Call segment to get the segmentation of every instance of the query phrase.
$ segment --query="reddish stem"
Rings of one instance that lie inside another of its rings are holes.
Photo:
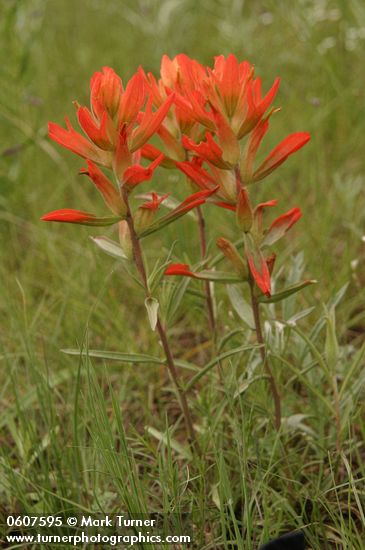
[[[251,295],[251,302],[254,319],[257,340],[260,345],[261,343],[260,352],[265,370],[269,378],[269,382],[274,402],[275,414],[275,427],[278,432],[281,425],[281,400],[274,376],[268,360],[262,331],[259,307],[259,303],[256,299],[254,282],[250,276],[249,278],[249,283]]]
[[[158,316],[156,327],[164,350],[166,360],[166,364],[169,371],[176,390],[177,397],[183,414],[190,443],[200,454],[200,448],[196,436],[185,392],[180,384],[178,373],[174,360],[172,352],[170,348],[165,330]],[[148,285],[146,271],[144,263],[142,251],[138,237],[135,230],[133,217],[130,209],[128,195],[125,189],[122,188],[122,193],[127,209],[126,219],[130,233],[132,245],[134,261],[147,295],[148,293]]]
[[[215,339],[216,335],[216,325],[214,312],[214,308],[212,296],[211,289],[209,281],[205,281],[204,283],[208,317],[210,329],[214,339]],[[205,220],[200,207],[197,208],[197,209],[200,243],[201,257],[203,261],[206,259],[207,251],[206,237],[205,224]]]

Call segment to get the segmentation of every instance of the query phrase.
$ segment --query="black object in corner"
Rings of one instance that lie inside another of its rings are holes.
[[[267,543],[258,550],[305,550],[305,538],[303,533],[299,531],[300,532],[290,533],[282,536],[272,541]]]

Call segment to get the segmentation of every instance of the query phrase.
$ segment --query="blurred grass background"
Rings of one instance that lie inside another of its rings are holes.
[[[266,90],[278,74],[282,83],[274,104],[283,110],[273,117],[271,133],[263,147],[264,152],[291,132],[305,130],[312,134],[312,141],[260,186],[255,199],[279,198],[282,212],[298,204],[305,216],[280,249],[279,266],[291,261],[291,255],[303,251],[305,277],[319,279],[317,288],[305,292],[298,302],[298,309],[317,306],[301,327],[309,331],[323,313],[320,304],[329,301],[346,282],[350,284],[337,312],[337,332],[344,358],[352,357],[362,344],[364,331],[364,242],[365,200],[364,189],[365,105],[363,89],[365,38],[365,4],[359,0],[299,0],[295,2],[200,0],[113,1],[97,0],[2,0],[0,6],[0,208],[0,311],[2,436],[6,450],[2,451],[4,510],[59,507],[63,497],[93,507],[99,498],[111,506],[116,498],[109,481],[97,473],[99,436],[95,437],[93,412],[89,400],[94,380],[77,371],[77,360],[62,355],[59,348],[79,346],[87,328],[90,347],[157,354],[159,347],[146,325],[143,305],[135,307],[140,295],[112,260],[93,248],[87,228],[43,224],[38,220],[44,212],[65,207],[102,212],[103,206],[91,185],[76,174],[84,162],[47,139],[47,121],[63,122],[64,114],[73,115],[73,99],[87,105],[89,77],[104,65],[112,66],[126,82],[140,64],[147,70],[158,72],[161,55],[183,52],[209,65],[215,55],[232,53],[255,64]],[[164,404],[172,415],[175,409],[154,370],[108,365],[108,376],[121,407],[130,445],[140,448],[144,423],[164,425]],[[191,311],[179,311],[184,320],[172,329],[175,349],[181,355],[184,349],[197,347],[197,362],[205,357],[199,346],[206,340],[206,321],[200,305],[191,297]],[[271,485],[265,478],[264,485],[271,495],[263,505],[267,519],[257,531],[254,517],[250,539],[242,548],[253,548],[269,534],[300,525],[300,514],[283,505],[274,526],[268,511],[272,503]],[[178,237],[176,255],[181,258],[183,248],[196,261],[195,226],[187,218],[177,234],[174,227],[150,240],[148,246],[151,259]],[[328,506],[334,548],[362,548],[356,538],[357,529],[336,516],[340,507],[336,501]],[[165,465],[152,440],[146,439],[151,459],[139,458],[150,472],[144,479],[142,490],[151,504],[156,469],[165,472],[176,467],[172,461]],[[213,252],[215,237],[222,235],[235,238],[234,227],[227,214],[206,208]],[[185,196],[184,181],[161,170],[153,182],[144,184],[143,191],[157,187],[176,187],[176,195]],[[359,453],[365,426],[348,420],[348,440]],[[102,369],[95,374],[105,398],[105,421],[112,417],[110,396]],[[314,486],[337,487],[335,480],[326,485],[332,469],[320,468],[313,475]],[[318,465],[333,443],[324,424],[323,438],[314,462]],[[238,319],[219,307],[220,322],[225,331],[237,327]],[[320,410],[307,403],[315,427]],[[218,497],[209,491],[204,506],[213,506]],[[202,416],[207,404],[202,397],[196,409]],[[160,504],[169,499],[166,479]],[[212,388],[206,397],[210,405],[217,399]],[[218,289],[218,304],[226,300],[224,289]],[[232,456],[233,478],[240,466]],[[302,478],[303,499],[308,499],[308,489]],[[219,480],[225,467],[217,457]],[[247,445],[253,444],[247,432],[242,433]],[[274,445],[271,434],[264,453]],[[109,476],[115,471],[103,462]],[[225,444],[219,436],[216,449]]]

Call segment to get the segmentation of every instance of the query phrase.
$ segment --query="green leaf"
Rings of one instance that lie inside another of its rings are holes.
[[[211,361],[204,367],[189,381],[185,387],[185,391],[189,391],[203,376],[217,364],[221,361],[231,356],[241,353],[245,351],[250,351],[254,349],[258,349],[263,346],[255,344],[250,345],[246,345],[235,348],[224,353],[220,355]]]
[[[181,211],[175,209],[161,217],[154,222],[148,227],[139,233],[138,237],[141,239],[165,227],[179,218],[188,213],[182,209]]]
[[[290,286],[278,293],[274,294],[270,297],[260,296],[258,297],[258,301],[262,303],[272,303],[279,302],[300,291],[306,287],[312,284],[316,284],[318,282],[315,280],[308,280],[301,282]]]
[[[255,325],[251,306],[245,300],[242,295],[242,288],[237,285],[227,285],[227,292],[232,305],[234,309],[238,315],[249,327],[249,328],[254,329]]]
[[[90,350],[68,349],[61,349],[60,351],[68,355],[85,356],[96,358],[113,360],[121,362],[132,363],[145,363],[164,364],[164,360],[156,357],[144,354],[128,353],[124,353],[111,351],[101,350]]]
[[[124,353],[105,350],[96,350],[64,349],[59,350],[66,354],[76,356],[86,356],[99,359],[108,359],[110,360],[128,363],[150,363],[162,365],[167,364],[165,359],[152,356],[146,354],[128,353]],[[200,369],[191,363],[178,359],[174,361],[177,367],[196,372],[200,372]]]
[[[157,299],[153,297],[147,297],[145,300],[145,304],[147,311],[150,324],[152,330],[154,331],[156,327],[158,316],[159,303]]]
[[[339,394],[339,398],[340,402],[345,393],[348,385],[350,385],[351,380],[355,375],[357,370],[362,371],[362,365],[365,355],[365,341],[362,346],[355,356],[352,363],[350,367],[346,372],[346,374],[343,380]],[[360,375],[358,373],[356,376]]]
[[[200,371],[200,367],[198,367],[195,365],[187,361],[179,359],[174,359],[174,362],[177,367],[183,368],[194,372],[198,372]]]
[[[316,432],[309,426],[303,421],[312,417],[310,415],[301,413],[297,413],[283,418],[283,428],[290,432],[294,432],[298,431],[311,436],[314,437],[316,436]]]
[[[72,222],[81,225],[100,227],[112,225],[118,223],[122,219],[124,218],[114,216],[110,216],[100,217],[94,216],[89,219],[87,219],[81,222]]]
[[[340,303],[344,296],[348,288],[350,282],[346,282],[340,289],[335,295],[335,296],[328,301],[327,308],[331,310],[331,307],[336,307]]]
[[[311,307],[307,308],[291,316],[286,322],[287,325],[292,326],[296,326],[296,323],[311,313],[315,308],[315,305]]]
[[[102,250],[109,255],[115,258],[120,259],[128,259],[121,247],[118,243],[104,236],[99,236],[97,237],[90,237],[91,240]]]
[[[325,349],[325,353],[327,364],[330,370],[334,372],[335,370],[339,355],[339,349],[336,332],[335,312],[335,308],[333,306],[329,311],[326,320],[326,332]]]
[[[164,273],[171,260],[172,254],[177,241],[174,241],[171,246],[166,258],[165,261],[158,259],[155,264],[153,269],[148,277],[148,287],[151,293],[152,293],[156,290],[164,276]]]
[[[309,378],[305,376],[304,371],[302,371],[285,358],[280,355],[275,354],[271,353],[271,357],[278,359],[281,363],[287,367],[295,374],[296,378],[302,382],[304,386],[308,388],[326,407],[329,411],[330,415],[334,415],[334,410],[332,405],[329,399],[327,399],[322,390],[318,388],[316,384],[312,384]]]
[[[186,291],[191,281],[191,279],[187,277],[182,277],[180,282],[174,285],[173,291],[171,293],[168,301],[166,305],[166,318],[168,326],[172,322],[173,318],[177,311],[182,301]]]
[[[236,391],[233,396],[234,400],[236,398],[245,392],[251,385],[252,384],[257,381],[266,379],[270,379],[269,375],[265,374],[260,374],[262,375],[257,375],[247,380],[245,380],[241,383]]]
[[[163,443],[167,446],[169,446],[173,449],[184,458],[188,460],[192,458],[190,450],[186,447],[181,444],[177,441],[169,436],[165,433],[163,433],[156,429],[150,426],[145,426],[146,431],[155,438],[159,441]]]
[[[246,330],[243,328],[235,328],[229,332],[224,335],[221,339],[218,344],[218,351],[221,351],[230,340],[236,336],[240,334],[241,335],[246,333]]]
[[[237,274],[223,271],[205,270],[194,273],[195,277],[199,279],[222,283],[226,283],[243,282],[243,278]]]

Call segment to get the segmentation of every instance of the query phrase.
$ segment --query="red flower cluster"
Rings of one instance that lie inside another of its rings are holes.
[[[102,195],[106,204],[113,213],[114,217],[98,217],[92,214],[68,209],[57,210],[42,217],[43,221],[54,221],[93,225],[108,225],[124,219],[128,211],[121,191],[124,187],[128,193],[141,183],[152,178],[155,169],[164,160],[164,155],[159,152],[147,168],[141,165],[142,148],[160,127],[174,101],[174,94],[169,94],[160,104],[157,109],[153,111],[153,97],[144,72],[141,67],[124,88],[121,80],[111,68],[105,66],[102,71],[95,73],[90,82],[90,109],[80,106],[76,103],[76,114],[81,129],[85,136],[77,132],[66,117],[67,130],[52,122],[49,123],[49,136],[61,145],[87,160],[88,169],[82,169],[80,173],[88,175]],[[96,164],[113,170],[118,185],[115,185]],[[201,193],[196,193],[191,198],[191,208],[195,207],[194,197],[201,199]],[[159,203],[152,210],[157,210]]]
[[[92,225],[107,225],[119,222],[125,234],[125,218],[134,215],[137,234],[142,237],[164,226],[209,199],[217,205],[235,212],[238,227],[245,237],[245,263],[248,267],[250,275],[264,294],[270,295],[270,267],[261,250],[277,241],[301,216],[300,210],[295,208],[276,219],[266,232],[262,226],[262,213],[265,207],[274,205],[274,200],[252,208],[246,187],[265,178],[311,138],[307,132],[291,134],[278,144],[259,166],[255,162],[256,155],[269,126],[269,120],[275,109],[271,107],[279,86],[278,78],[266,94],[262,92],[261,79],[254,76],[254,68],[246,61],[239,63],[234,55],[216,57],[213,68],[203,66],[183,53],[171,59],[163,55],[159,79],[140,68],[126,85],[111,68],[105,67],[93,76],[90,83],[90,108],[76,104],[76,115],[83,134],[76,131],[66,116],[66,129],[54,123],[49,123],[49,134],[52,139],[87,160],[87,167],[80,172],[87,175],[101,194],[113,216],[101,217],[77,210],[63,209],[44,215],[43,220]],[[168,168],[178,168],[186,175],[196,192],[167,214],[155,220],[156,211],[168,195],[160,197],[153,193],[150,200],[140,206],[134,214],[130,212],[128,196],[139,184],[150,179],[158,165]],[[195,275],[184,264],[168,267],[166,274]],[[235,256],[225,240],[223,252],[232,263]],[[160,148],[149,141],[154,135],[160,142]],[[113,175],[111,180],[104,172],[105,168],[111,170]]]

